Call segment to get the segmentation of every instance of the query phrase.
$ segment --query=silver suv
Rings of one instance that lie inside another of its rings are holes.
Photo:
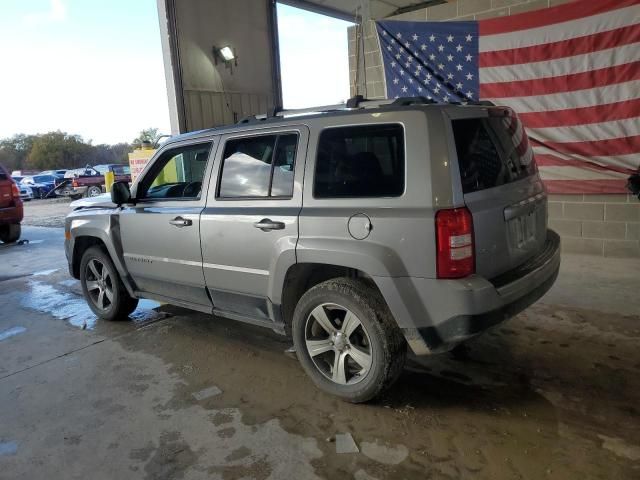
[[[133,185],[115,183],[110,204],[75,209],[66,219],[66,253],[71,274],[80,279],[87,302],[97,316],[110,320],[128,317],[142,296],[271,329],[291,336],[301,365],[319,388],[352,402],[368,401],[394,382],[402,370],[408,345],[417,356],[445,351],[521,311],[542,296],[556,280],[560,262],[560,237],[547,228],[547,199],[528,140],[516,115],[510,109],[488,105],[437,105],[420,98],[365,102],[356,97],[344,105],[304,112],[273,112],[264,116],[248,118],[235,125],[175,136],[162,146]]]

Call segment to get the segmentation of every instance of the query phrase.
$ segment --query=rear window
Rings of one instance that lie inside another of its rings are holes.
[[[536,168],[532,151],[526,135],[516,115],[504,115],[502,109],[499,116],[490,116],[486,118],[457,119],[452,121],[453,130],[462,184],[463,192],[470,193],[503,185],[523,179],[536,173]]]
[[[323,131],[320,136],[315,170],[314,189],[314,197],[319,198],[374,197],[386,197],[401,196],[404,190],[405,162],[403,126],[394,124],[389,125],[382,124],[365,126],[332,128]]]

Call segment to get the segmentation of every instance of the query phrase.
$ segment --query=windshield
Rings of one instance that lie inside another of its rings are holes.
[[[461,178],[464,194],[495,187],[520,180],[536,173],[536,167],[532,150],[525,132],[518,118],[512,111],[503,109],[492,109],[488,117],[452,120],[452,124]]]

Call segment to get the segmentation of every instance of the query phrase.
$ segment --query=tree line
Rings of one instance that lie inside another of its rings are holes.
[[[119,143],[111,145],[103,144],[93,145],[90,141],[86,141],[80,136],[59,131],[40,134],[17,134],[11,137],[0,140],[0,163],[8,170],[40,170],[81,168],[87,165],[110,164],[128,164],[128,153],[143,142],[155,143],[159,136],[158,129],[150,128],[141,131],[139,136],[130,143]]]

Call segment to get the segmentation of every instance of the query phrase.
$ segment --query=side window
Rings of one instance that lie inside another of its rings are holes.
[[[331,128],[323,131],[319,138],[314,181],[314,197],[319,198],[378,197],[401,196],[404,190],[405,164],[404,139],[403,126],[394,124],[390,125],[380,125]]]
[[[207,143],[176,148],[165,152],[155,163],[152,170],[143,179],[138,191],[138,197],[142,199],[196,199],[200,198],[202,183],[212,143]]]
[[[298,141],[298,134],[282,134],[278,135],[266,135],[228,140],[224,149],[222,169],[218,196],[222,198],[248,198],[291,197],[293,193],[293,186],[296,150]]]

